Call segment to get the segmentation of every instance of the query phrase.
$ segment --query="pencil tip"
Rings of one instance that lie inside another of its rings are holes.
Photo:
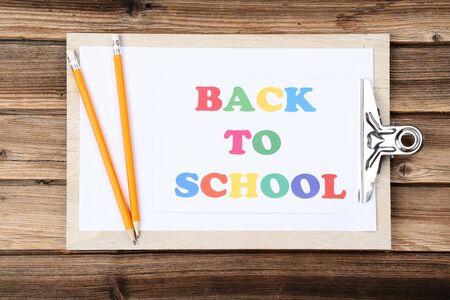
[[[133,226],[135,233],[137,239],[140,235],[140,222],[138,221],[133,221]]]
[[[132,242],[136,245],[136,236],[133,228],[127,230],[127,234],[128,234]]]

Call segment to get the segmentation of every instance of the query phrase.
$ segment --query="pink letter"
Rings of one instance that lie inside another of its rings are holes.
[[[242,139],[243,135],[245,138],[250,139],[252,136],[249,130],[227,130],[224,135],[224,138],[228,139],[228,137],[232,136],[232,149],[228,152],[231,154],[239,155],[240,154],[245,154],[245,152],[242,147]]]
[[[220,94],[220,89],[216,87],[195,87],[198,92],[198,105],[196,108],[197,111],[215,111],[219,110],[222,106],[222,101],[218,97]]]

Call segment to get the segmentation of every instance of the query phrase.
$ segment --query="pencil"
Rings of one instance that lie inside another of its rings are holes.
[[[67,51],[68,59],[70,65],[77,85],[94,134],[105,168],[107,172],[116,201],[121,214],[124,225],[127,233],[133,242],[136,243],[136,238],[129,210],[123,195],[123,193],[119,183],[118,178],[111,159],[104,136],[99,123],[98,119],[82,74],[78,60],[74,51]]]
[[[140,220],[138,200],[136,186],[136,180],[134,167],[134,163],[132,141],[130,131],[130,127],[127,101],[124,75],[122,63],[122,57],[120,49],[120,41],[118,35],[112,35],[113,49],[113,53],[115,69],[115,73],[117,89],[121,120],[123,141],[127,175],[130,206],[131,216],[136,236],[138,238],[140,231]]]

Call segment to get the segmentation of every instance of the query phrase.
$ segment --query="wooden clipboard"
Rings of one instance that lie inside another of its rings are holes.
[[[296,249],[391,249],[390,194],[390,160],[384,160],[376,183],[377,205],[377,231],[368,232],[282,231],[278,232],[250,231],[186,231],[144,232],[138,244],[134,246],[123,232],[106,232],[80,231],[78,226],[79,214],[78,188],[79,182],[79,121],[80,101],[78,91],[68,64],[67,69],[67,217],[66,248],[72,250],[102,250],[125,249],[129,250],[150,249]],[[268,48],[272,47],[301,48],[374,48],[374,93],[381,117],[385,124],[389,124],[389,34],[305,35],[185,35],[145,34],[122,34],[121,38],[124,46],[135,47],[191,47],[198,48],[219,47]],[[70,33],[67,36],[67,48],[78,51],[81,46],[111,46],[111,34],[92,34]]]

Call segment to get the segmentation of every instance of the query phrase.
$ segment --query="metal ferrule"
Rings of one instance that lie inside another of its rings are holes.
[[[120,54],[120,41],[119,36],[115,35],[113,35],[112,38],[112,44],[113,50],[113,54],[116,55]]]
[[[80,69],[80,66],[78,60],[74,51],[68,51],[67,54],[67,58],[70,65],[72,69],[73,70]]]

